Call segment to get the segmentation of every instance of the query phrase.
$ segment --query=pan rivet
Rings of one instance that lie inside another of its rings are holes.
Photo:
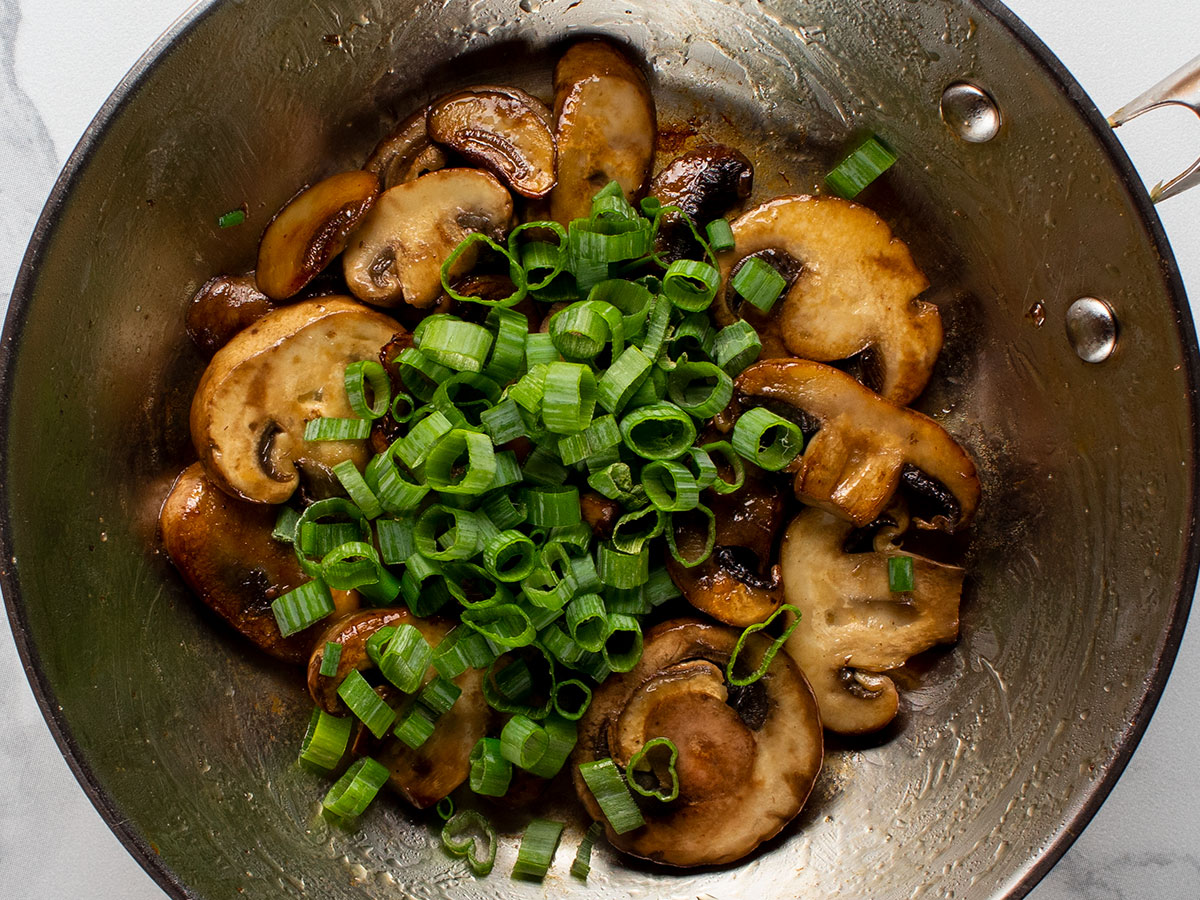
[[[966,82],[955,82],[944,90],[940,105],[940,113],[943,120],[955,133],[968,142],[979,143],[990,141],[998,134],[1001,124],[1001,114],[996,102],[985,90]]]
[[[1066,329],[1067,335],[1078,356],[1087,363],[1099,363],[1108,359],[1115,348],[1117,337],[1117,320],[1111,307],[1102,300],[1091,297],[1082,297],[1072,303],[1066,312]]]

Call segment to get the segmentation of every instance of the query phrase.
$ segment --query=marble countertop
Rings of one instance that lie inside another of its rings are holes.
[[[33,224],[59,170],[96,110],[145,48],[192,4],[185,0],[0,0],[0,109],[6,124],[0,135],[0,303],[3,310]],[[1191,775],[1190,754],[1200,741],[1200,627],[1188,630],[1159,708],[1126,772],[1088,829],[1031,895],[1032,900],[1192,900],[1200,889],[1200,780]],[[0,697],[0,896],[16,900],[56,900],[79,897],[161,900],[165,895],[125,851],[90,804],[60,756],[25,681],[5,617],[0,617],[0,680],[14,686]],[[1049,44],[1103,110],[1108,113],[1197,53],[1196,35],[1200,33],[1200,2],[1183,0],[1013,0],[1008,4]],[[1149,183],[1182,170],[1200,154],[1200,121],[1183,110],[1149,115],[1122,130],[1121,136]],[[1200,192],[1164,203],[1160,211],[1194,302],[1200,303]]]

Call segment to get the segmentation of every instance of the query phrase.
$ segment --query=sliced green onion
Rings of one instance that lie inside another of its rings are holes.
[[[728,220],[720,218],[709,223],[706,227],[708,242],[713,251],[720,252],[734,248],[735,240]]]
[[[470,756],[470,770],[469,779],[471,790],[480,795],[498,797],[506,793],[511,782],[513,771],[513,764],[502,755],[500,739],[484,737],[480,739],[472,750]]]
[[[513,715],[503,727],[500,738],[502,755],[511,763],[524,769],[529,769],[544,753],[548,744],[548,737],[543,727],[524,715]]]
[[[323,557],[331,551],[345,543],[357,541],[363,536],[357,522],[342,522],[322,523],[309,521],[302,524],[298,532],[299,548],[304,554],[315,557]]]
[[[800,610],[791,604],[785,603],[773,612],[765,621],[748,626],[739,637],[726,667],[726,678],[729,684],[736,686],[746,686],[760,679],[767,671],[779,650],[786,642],[799,623],[801,615]],[[757,668],[748,676],[739,676],[735,672],[743,646],[751,634],[769,627],[785,611],[794,617],[779,637],[775,638],[763,654]]]
[[[513,604],[501,604],[493,606],[468,608],[461,613],[462,622],[477,631],[490,641],[502,647],[517,647],[529,645],[535,639],[536,634],[529,616],[519,607]]]
[[[402,392],[398,392],[394,395],[390,408],[390,415],[397,422],[403,424],[411,420],[416,410],[416,403],[413,397],[406,393]]]
[[[898,556],[888,558],[888,571],[889,591],[895,593],[914,591],[914,562],[912,557],[906,556]]]
[[[567,679],[556,683],[553,693],[553,707],[556,714],[566,719],[574,721],[580,719],[590,705],[592,698],[592,691],[585,683],[577,679]]]
[[[700,449],[711,456],[713,453],[721,455],[727,467],[732,470],[733,480],[727,478],[719,467],[716,477],[709,486],[715,492],[719,494],[728,494],[741,489],[745,482],[745,468],[741,457],[737,453],[729,442],[723,440],[703,445]]]
[[[319,671],[322,676],[329,677],[334,677],[337,673],[342,651],[342,644],[337,642],[326,642],[323,649]]]
[[[305,427],[304,440],[309,441],[330,441],[363,440],[370,436],[371,422],[363,419],[355,418],[317,418],[307,422]]]
[[[554,527],[571,525],[582,521],[578,488],[565,486],[558,488],[541,487],[522,489],[521,500],[525,507],[528,521],[533,526]]]
[[[542,727],[547,739],[546,747],[540,758],[527,769],[534,775],[544,778],[553,778],[559,772],[574,748],[578,739],[578,727],[573,720],[551,713],[546,718]]]
[[[551,624],[542,629],[539,633],[539,640],[554,658],[564,665],[573,667],[585,653],[557,624]]]
[[[440,411],[457,427],[475,429],[480,425],[482,413],[499,401],[502,389],[501,385],[493,379],[481,374],[469,372],[460,372],[440,382],[429,402]]]
[[[470,559],[478,550],[480,539],[479,519],[474,513],[439,504],[427,508],[415,522],[414,539],[417,550],[427,559],[437,561]]]
[[[391,383],[385,370],[379,362],[372,360],[364,360],[347,365],[344,375],[344,383],[350,405],[355,414],[362,419],[374,420],[382,417],[388,412],[391,400]],[[369,386],[373,403],[367,404],[366,391]]]
[[[801,454],[804,444],[803,434],[800,428],[793,423],[762,407],[756,407],[744,413],[734,425],[731,443],[736,453],[769,471],[778,471],[784,469]]]
[[[507,309],[493,308],[488,314],[486,325],[496,332],[491,352],[484,369],[484,374],[501,384],[506,384],[513,380],[521,369],[525,359],[525,347],[528,330],[528,323],[524,315]]]
[[[395,633],[395,626],[381,626],[371,634],[366,643],[366,651],[371,662],[377,667],[387,644]]]
[[[379,695],[357,669],[352,669],[338,688],[338,695],[352,712],[368,729],[376,738],[382,738],[392,725],[396,717],[396,713]]]
[[[746,301],[764,313],[769,312],[784,290],[787,285],[787,279],[768,263],[757,257],[749,257],[742,264],[730,280],[730,287]]]
[[[624,342],[624,319],[620,311],[610,304],[600,301],[580,301],[560,310],[550,318],[549,333],[556,349],[568,360],[592,360],[611,342],[614,356],[620,353]]]
[[[705,262],[684,259],[671,263],[663,277],[663,295],[667,297],[674,306],[688,312],[694,312],[707,309],[711,303],[720,285],[720,274],[717,269]]]
[[[522,472],[526,481],[546,488],[556,488],[562,485],[567,478],[567,471],[560,461],[556,452],[539,446],[527,457]],[[528,516],[530,510],[526,510]]]
[[[395,360],[401,382],[417,399],[426,402],[430,400],[438,385],[453,374],[450,369],[438,363],[414,347],[409,347],[400,353]]]
[[[646,335],[641,346],[643,353],[653,362],[657,360],[662,351],[669,327],[673,306],[670,300],[664,296],[660,296],[655,299],[655,304],[651,311],[647,322]]]
[[[682,593],[666,568],[661,567],[652,571],[646,584],[642,586],[643,594],[652,607],[657,607],[670,600],[681,597]]]
[[[476,609],[509,603],[513,600],[512,592],[498,579],[493,576],[484,568],[474,563],[457,563],[446,563],[447,585],[451,593],[464,607]]]
[[[609,633],[605,639],[601,652],[606,663],[615,672],[628,672],[640,661],[643,650],[643,636],[640,624],[633,616],[621,613],[610,613],[608,619]]]
[[[614,414],[620,412],[644,380],[654,363],[638,347],[630,346],[618,357],[613,364],[601,377],[597,385],[597,402],[605,409]]]
[[[467,494],[480,494],[491,485],[496,473],[496,459],[491,439],[486,435],[465,429],[457,428],[444,435],[429,452],[426,461],[425,478],[431,488],[442,493]]]
[[[510,385],[507,390],[507,396],[528,412],[534,415],[541,413],[545,391],[545,379],[550,364],[537,364],[531,366],[524,376],[514,384]]]
[[[689,470],[693,473],[697,486],[701,491],[713,485],[718,479],[718,470],[709,453],[701,447],[692,447],[683,459],[689,466]]]
[[[673,557],[683,566],[690,568],[703,563],[711,556],[715,543],[716,526],[714,513],[707,506],[699,504],[691,510],[680,513],[670,513],[671,519],[665,530],[669,549]],[[695,517],[702,516],[705,521],[705,539],[699,546],[682,548],[677,545],[675,516]]]
[[[420,702],[436,719],[450,711],[461,695],[462,690],[458,685],[439,674],[422,689],[419,698]]]
[[[395,453],[410,469],[414,469],[425,462],[429,454],[440,439],[454,429],[453,425],[440,411],[434,410],[413,427],[405,437],[400,441]]]
[[[419,552],[414,552],[406,561],[406,566],[400,584],[405,603],[413,614],[419,617],[431,615],[452,599],[446,575],[439,563],[428,559]]]
[[[478,876],[484,876],[490,873],[494,866],[498,842],[494,829],[482,814],[474,810],[463,810],[454,814],[445,822],[441,834],[443,846],[448,852],[457,857],[465,857],[472,872]],[[472,830],[478,831],[479,836],[471,834]]]
[[[353,719],[330,715],[319,708],[315,708],[303,739],[299,756],[300,760],[325,770],[333,770],[340,761],[345,752],[352,731]]]
[[[645,742],[642,747],[631,756],[627,770],[628,782],[632,789],[643,796],[653,798],[665,803],[677,799],[680,785],[676,766],[678,759],[678,749],[670,739],[662,737],[655,737]],[[669,776],[670,789],[643,786],[639,780],[639,772],[643,770],[643,762],[646,770],[650,770],[656,781],[661,784],[661,778],[658,773],[660,768],[664,768]],[[658,748],[665,748],[669,754],[665,767],[656,767],[648,758],[651,753]]]
[[[485,327],[466,322],[453,317],[434,319],[430,317],[423,321],[427,326],[420,338],[419,350],[434,362],[454,370],[470,372],[480,372],[492,346],[493,336]]]
[[[646,582],[649,575],[649,567],[648,546],[643,546],[640,552],[633,554],[621,552],[608,543],[601,543],[597,550],[597,569],[602,583],[620,589],[628,589],[636,587]]]
[[[648,498],[653,506],[665,512],[682,512],[698,506],[700,490],[696,481],[686,466],[679,462],[670,460],[656,460],[646,465],[642,471],[642,484]]]
[[[566,620],[568,632],[576,644],[590,652],[600,652],[609,633],[609,623],[603,599],[595,594],[585,594],[572,599],[566,608]]]
[[[539,333],[528,333],[525,340],[525,356],[527,364],[530,369],[539,364],[545,365],[562,360],[562,358],[549,333]]]
[[[668,374],[668,398],[679,407],[697,418],[710,418],[723,410],[733,396],[733,381],[722,369],[711,362],[681,362]]]
[[[640,496],[642,505],[646,502],[640,485],[634,485],[631,468],[627,463],[617,462],[589,476],[588,483],[592,488],[606,497],[628,505],[637,505],[636,501]]]
[[[591,369],[580,363],[556,362],[549,365],[545,377],[545,388],[543,397],[542,414],[547,429],[558,434],[571,434],[583,430],[591,422],[596,402],[596,381]]]
[[[520,409],[511,397],[503,400],[491,408],[482,412],[480,416],[481,425],[490,436],[494,444],[498,446],[528,434]]]
[[[561,234],[559,246],[545,241],[532,241],[520,250],[521,267],[525,270],[529,291],[539,291],[545,289],[562,271],[566,261],[564,248],[567,232],[557,223],[551,223]],[[519,226],[510,233],[509,242],[510,253],[516,256],[515,237],[521,230],[532,227],[545,228],[547,223],[531,222]]]
[[[307,628],[331,614],[335,608],[328,588],[324,582],[319,579],[314,579],[282,595],[272,602],[271,608],[282,636],[286,638]]]
[[[611,536],[612,545],[618,550],[625,553],[638,553],[648,542],[662,534],[665,526],[665,518],[661,510],[652,506],[622,514],[614,526]]]
[[[385,647],[379,661],[379,668],[384,677],[400,690],[406,693],[414,693],[420,687],[426,672],[433,663],[433,651],[419,630],[413,625],[405,623],[397,626],[392,638]]]
[[[865,188],[896,162],[897,156],[873,135],[861,144],[826,176],[826,184],[839,196],[848,200],[853,199]]]
[[[560,840],[564,826],[559,823],[543,819],[534,819],[528,826],[522,838],[512,875],[540,879],[546,875]]]
[[[630,340],[643,329],[653,302],[653,296],[650,290],[644,285],[622,279],[612,279],[595,284],[588,295],[588,301],[602,301],[616,307],[623,315],[625,340]]]
[[[590,872],[591,866],[590,862],[592,850],[595,843],[603,833],[603,825],[598,822],[593,822],[589,827],[579,845],[569,873],[574,877],[586,880]]]
[[[620,772],[611,758],[604,758],[580,764],[579,769],[580,773],[614,831],[619,835],[644,825],[645,821]]]
[[[554,660],[547,649],[537,643],[530,643],[524,652],[531,657],[535,652],[544,668],[548,685],[545,690],[545,699],[540,702],[531,698],[533,691],[533,676],[523,658],[509,655],[497,657],[488,667],[483,680],[482,688],[485,701],[498,712],[524,715],[531,719],[538,720],[544,719],[552,708],[552,697],[555,680]],[[515,670],[516,676],[509,678],[509,672],[515,666],[521,666]],[[496,668],[501,661],[508,663],[497,673]],[[524,693],[517,694],[518,689]]]
[[[384,510],[352,460],[344,460],[333,467],[333,471],[342,485],[353,501],[369,519],[377,518]]]
[[[595,418],[588,427],[577,434],[567,435],[559,439],[558,448],[563,464],[570,466],[617,446],[622,442],[621,432],[614,418],[610,415]]]
[[[635,393],[630,398],[626,407],[627,411],[646,406],[654,405],[665,399],[667,386],[667,373],[661,366],[663,359],[659,358],[659,365],[652,368]]]
[[[443,821],[447,820],[453,816],[455,812],[455,805],[453,800],[449,795],[439,800],[435,808],[436,813]]]
[[[319,554],[323,558],[332,547],[327,546],[336,533],[338,545],[350,537],[348,530],[316,529],[311,526],[318,525],[349,525],[357,529],[356,539],[369,541],[371,532],[370,525],[365,515],[356,505],[342,498],[330,498],[311,503],[298,520],[294,547],[299,564],[306,573],[313,576],[319,576],[321,571],[321,560],[310,558],[309,554]],[[325,523],[321,520],[335,517],[348,518],[353,522]]]
[[[757,360],[762,350],[761,339],[754,327],[744,320],[740,319],[734,323],[723,328],[717,333],[713,345],[713,355],[718,366],[731,377],[736,377],[746,368]]]
[[[626,446],[639,456],[648,459],[674,459],[684,454],[695,440],[696,430],[692,418],[677,406],[669,403],[657,403],[640,407],[625,415],[619,424]]]
[[[487,541],[483,549],[483,564],[486,570],[495,577],[505,582],[515,582],[526,578],[533,570],[536,563],[536,548],[532,540],[518,531],[510,529],[499,533]]]
[[[237,209],[226,212],[218,217],[218,226],[223,229],[237,226],[242,224],[246,221],[247,215],[245,210],[241,209]]]
[[[482,635],[470,628],[460,625],[449,632],[434,650],[433,666],[442,678],[449,679],[456,678],[470,668],[486,668],[496,656],[489,649]]]
[[[363,757],[352,764],[327,793],[323,801],[324,808],[342,819],[353,819],[364,812],[389,777],[388,769],[370,757]]]
[[[294,543],[296,539],[296,533],[300,517],[300,513],[291,506],[281,506],[272,533],[273,539],[286,543]]]
[[[401,445],[401,441],[396,441],[383,453],[376,455],[368,464],[364,473],[364,479],[373,492],[384,511],[391,513],[406,513],[416,509],[431,489],[428,485],[411,482],[405,477],[395,463],[394,456]]]
[[[419,704],[414,704],[394,730],[395,736],[412,749],[418,749],[431,737],[435,729],[435,724],[425,709]]]
[[[524,508],[519,508],[508,495],[501,493],[490,497],[481,505],[480,509],[499,529],[509,529],[524,522],[526,517]]]

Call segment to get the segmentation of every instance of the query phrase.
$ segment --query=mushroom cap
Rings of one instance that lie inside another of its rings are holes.
[[[189,336],[201,351],[209,358],[235,335],[274,309],[277,305],[257,288],[255,274],[243,275],[222,275],[209,279],[194,295],[186,313],[186,329]]]
[[[389,785],[420,810],[434,805],[465,781],[469,775],[471,750],[486,733],[492,713],[482,694],[482,670],[468,669],[452,680],[462,691],[451,709],[438,718],[433,733],[419,748],[412,748],[393,737],[371,752],[372,756],[389,770]],[[345,716],[348,711],[335,691],[351,670],[362,670],[373,666],[366,649],[367,640],[382,627],[406,624],[416,627],[430,645],[436,647],[452,628],[452,623],[438,617],[418,618],[403,606],[364,610],[341,618],[329,626],[314,645],[308,668],[308,690],[319,707],[332,714]],[[335,676],[323,676],[320,672],[326,642],[338,643],[343,646]],[[422,687],[438,674],[431,666],[422,681]]]
[[[819,361],[835,361],[871,350],[879,377],[878,394],[902,406],[916,398],[925,387],[942,345],[943,331],[937,306],[917,298],[930,284],[916,266],[907,247],[873,211],[841,198],[800,195],[776,198],[750,210],[731,223],[736,247],[720,255],[723,289],[714,307],[720,322],[727,325],[735,319],[728,279],[735,265],[746,256],[768,249],[783,250],[804,266],[771,317],[787,349],[797,357]],[[754,310],[739,310],[755,325]]]
[[[272,508],[235,499],[211,482],[200,463],[193,463],[178,476],[159,513],[159,527],[167,554],[196,596],[243,635],[272,656],[291,663],[301,663],[307,658],[314,638],[321,626],[316,625],[286,638],[282,636],[270,605],[276,598],[310,580],[300,568],[292,547],[271,537],[278,512]],[[336,591],[335,598],[343,610],[352,608],[356,596]]]
[[[381,195],[348,244],[343,257],[345,278],[353,295],[375,305],[392,306],[402,302],[422,308],[432,305],[442,294],[441,265],[462,240],[475,231],[497,239],[503,236],[512,222],[512,195],[489,173],[472,169],[449,167],[390,188]],[[476,254],[468,249],[449,273],[452,280],[472,268]]]
[[[741,203],[750,195],[753,185],[753,165],[746,156],[734,148],[713,144],[691,150],[674,159],[661,170],[650,185],[649,195],[659,200],[663,206],[678,206],[699,230]],[[663,221],[656,243],[656,249],[672,260],[697,255],[700,248],[686,223],[676,214],[672,214]]]
[[[901,484],[927,499],[923,508],[913,507],[916,526],[953,532],[971,519],[980,499],[980,486],[974,463],[956,441],[932,419],[884,400],[841,371],[819,363],[797,359],[774,359],[759,362],[747,368],[736,381],[735,399],[742,409],[761,405],[800,423],[808,440],[804,453],[792,464],[797,498],[864,526],[878,518]]]
[[[412,181],[425,174],[445,168],[447,161],[444,151],[433,143],[428,133],[427,120],[428,108],[421,108],[399,124],[381,139],[364,165],[364,170],[378,174],[385,191],[400,184]]]
[[[371,172],[356,170],[331,176],[302,191],[282,208],[266,228],[260,243],[256,273],[258,288],[272,300],[285,300],[297,294],[331,262],[345,247],[348,237],[370,209],[379,194],[379,178]]]
[[[505,87],[479,86],[448,95],[435,102],[428,111],[428,128],[431,138],[455,151],[468,160],[489,170],[514,191],[528,198],[542,198],[554,187],[556,176],[556,148],[549,109],[537,98],[517,88]]]
[[[669,737],[678,749],[679,798],[666,804],[653,800],[641,805],[646,824],[619,836],[606,824],[609,842],[620,851],[668,865],[687,866],[728,863],[741,858],[778,832],[797,814],[811,791],[823,758],[822,728],[814,695],[800,672],[783,652],[778,654],[758,683],[735,692],[726,685],[723,672],[740,634],[736,629],[688,618],[661,623],[646,633],[641,661],[629,672],[609,677],[598,689],[581,722],[573,769],[577,793],[593,819],[605,820],[577,767],[581,763],[610,756],[623,768],[634,751],[653,737]],[[761,635],[752,635],[742,649],[746,665],[756,667],[771,640]]]
[[[374,358],[400,328],[395,321],[346,297],[324,297],[277,309],[238,334],[216,353],[202,376],[191,406],[191,433],[195,448],[211,479],[234,496],[261,503],[282,503],[291,496],[299,483],[297,465],[326,470],[346,459],[365,464],[365,441],[306,442],[303,438],[306,421],[322,417],[353,417],[344,387],[344,370],[350,363]]]
[[[612,181],[617,181],[630,201],[644,191],[653,161],[657,127],[655,105],[643,71],[609,41],[590,39],[572,45],[558,62],[554,74],[557,157],[557,185],[550,195],[550,217],[566,226],[571,220],[590,216],[592,196]]]
[[[824,727],[841,734],[861,734],[881,729],[896,716],[899,694],[892,680],[882,673],[900,666],[916,654],[958,638],[959,610],[964,570],[900,551],[892,545],[864,553],[846,553],[845,546],[854,526],[817,508],[800,512],[786,531],[780,557],[787,602],[801,610],[800,620],[785,648],[808,678],[816,694]],[[903,556],[913,558],[913,591],[895,594],[889,590],[888,559]]]

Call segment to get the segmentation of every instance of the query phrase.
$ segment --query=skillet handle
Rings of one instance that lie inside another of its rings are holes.
[[[1107,119],[1110,125],[1115,128],[1146,112],[1167,105],[1179,105],[1190,109],[1200,117],[1200,56],[1198,56],[1120,109]],[[1164,183],[1160,182],[1150,190],[1151,200],[1156,203],[1180,193],[1189,188],[1200,184],[1200,157],[1189,168],[1179,175]]]

